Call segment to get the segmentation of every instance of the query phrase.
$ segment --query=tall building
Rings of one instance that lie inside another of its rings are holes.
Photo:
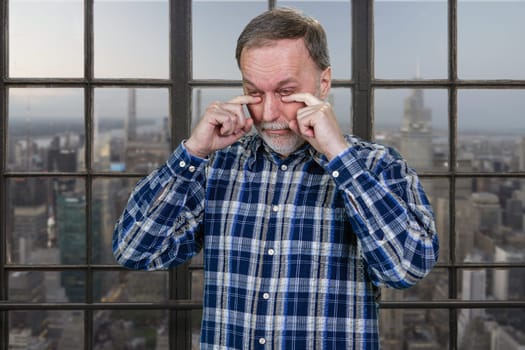
[[[165,162],[170,153],[169,120],[166,116],[159,120],[152,120],[153,125],[160,122],[157,130],[146,128],[146,130],[142,129],[140,133],[138,129],[136,99],[136,91],[133,87],[128,94],[128,112],[125,123],[124,158],[123,170],[142,172],[150,172]]]
[[[48,188],[46,180],[39,178],[34,179],[22,178],[16,178],[9,182],[8,193],[7,227],[8,231],[7,240],[7,261],[13,263],[18,263],[25,264],[29,263],[30,254],[36,247],[44,247],[47,243],[47,233],[46,229],[48,216],[47,193]]]
[[[412,93],[405,101],[404,112],[401,129],[400,152],[407,160],[412,167],[419,171],[432,169],[433,164],[432,125],[431,110],[424,105],[423,89],[415,89]]]
[[[523,292],[525,277],[525,271],[522,269],[498,269],[493,271],[492,288],[493,297],[497,300],[506,300],[519,298],[522,296]],[[494,260],[498,262],[509,263],[519,263],[524,261],[525,257],[525,253],[523,250],[523,239],[518,235],[522,242],[510,242],[507,244],[497,244],[495,248]]]
[[[472,201],[474,221],[473,223],[475,231],[486,231],[494,233],[496,231],[501,227],[502,221],[502,211],[498,196],[492,193],[486,192],[477,192],[472,194]]]
[[[487,273],[485,269],[480,269],[476,270],[463,270],[461,274],[462,276],[461,299],[464,300],[486,300],[487,296]],[[459,313],[458,322],[458,337],[460,345],[471,333],[473,325],[480,319],[483,319],[485,315],[484,309],[461,309]],[[466,257],[466,261],[479,261],[483,258],[475,253]]]
[[[525,136],[521,138],[519,154],[519,170],[521,171],[525,171]]]
[[[85,199],[83,196],[71,194],[57,194],[56,204],[57,208],[57,227],[58,245],[60,252],[60,262],[63,264],[77,264],[86,262],[86,252],[85,245],[86,239],[85,224]],[[61,281],[62,285],[65,289],[68,300],[74,302],[80,302],[84,301],[85,290],[85,278],[83,272],[66,270],[61,273]]]
[[[127,117],[125,121],[125,133],[126,141],[135,141],[137,138],[137,121],[136,98],[136,89],[131,87],[128,91],[128,112]]]
[[[82,194],[70,192],[56,194],[56,208],[58,245],[60,253],[60,262],[63,264],[81,264],[86,262],[86,197]],[[66,270],[61,273],[61,283],[65,290],[68,300],[74,302],[80,302],[84,301],[85,293],[85,276],[84,272],[70,270]],[[99,201],[93,201],[92,206],[92,241],[94,244],[91,249],[96,252],[100,249],[96,244],[100,244],[100,218],[101,214]],[[100,294],[99,287],[94,290],[95,297]]]

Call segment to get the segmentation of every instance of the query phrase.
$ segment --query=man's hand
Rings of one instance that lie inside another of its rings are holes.
[[[331,105],[308,93],[298,93],[282,97],[282,102],[303,102],[306,106],[298,110],[297,115],[297,119],[290,122],[289,125],[291,129],[306,139],[318,152],[322,153],[330,160],[348,147],[338,123],[334,112]]]
[[[246,117],[242,105],[260,102],[260,97],[254,97],[245,95],[236,97],[228,102],[215,102],[209,105],[201,119],[184,145],[190,154],[203,158],[207,157],[209,154],[217,150],[222,149],[234,143],[251,130],[253,123],[252,119]]]

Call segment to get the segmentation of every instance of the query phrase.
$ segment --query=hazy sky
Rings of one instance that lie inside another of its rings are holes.
[[[168,0],[94,0],[94,71],[97,78],[168,78],[169,29]],[[82,77],[84,55],[83,36],[83,0],[10,0],[9,13],[9,72],[12,77]],[[421,78],[447,78],[447,1],[384,1],[375,1],[375,77],[386,79],[412,79],[419,73]],[[459,77],[466,79],[525,79],[525,0],[473,1],[458,0],[458,59]],[[197,79],[240,79],[234,57],[235,39],[248,20],[267,8],[267,1],[211,1],[193,0],[193,76]],[[525,90],[515,91],[482,90],[478,91],[459,91],[460,128],[472,125],[488,129],[511,125],[516,129],[525,129]],[[335,79],[350,79],[351,65],[351,7],[349,1],[278,1],[277,6],[294,6],[317,18],[327,30]],[[410,91],[402,89],[377,91],[375,108],[376,120],[400,121],[403,108],[403,99]],[[432,109],[436,125],[446,127],[448,118],[446,90],[425,91],[425,99]],[[25,113],[28,102],[46,98],[49,93],[71,95],[70,89],[56,89],[29,97],[21,90],[13,91],[10,96],[24,102],[10,105],[11,114]],[[70,103],[65,102],[59,110],[67,116]],[[42,115],[57,112],[53,111],[42,110]]]

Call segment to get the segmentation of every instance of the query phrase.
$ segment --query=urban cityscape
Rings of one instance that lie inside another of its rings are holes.
[[[115,264],[111,252],[112,228],[138,178],[103,176],[93,178],[91,203],[87,203],[86,184],[83,177],[52,175],[57,172],[75,173],[86,169],[86,140],[83,124],[46,128],[31,120],[10,116],[6,169],[15,172],[47,172],[49,176],[9,177],[7,185],[7,265],[37,265]],[[440,241],[440,260],[445,263],[449,260],[450,200],[455,202],[456,262],[497,262],[504,263],[523,262],[525,258],[525,180],[487,176],[457,178],[454,198],[450,198],[447,178],[424,178],[423,183],[434,208]],[[141,97],[139,88],[123,89],[128,107],[118,118],[94,115],[91,167],[100,172],[127,172],[147,174],[165,161],[170,153],[169,119],[167,115],[143,115],[137,112],[137,102]],[[401,102],[404,110],[399,127],[375,126],[375,140],[397,148],[419,173],[448,171],[449,140],[432,127],[432,110],[426,106],[424,89],[413,89]],[[93,344],[95,350],[116,349],[167,349],[169,340],[167,311],[100,310],[93,312]],[[9,311],[9,349],[77,349],[84,336],[84,315],[82,311]],[[445,309],[381,309],[382,348],[389,350],[448,349],[449,329],[449,311]],[[525,346],[522,309],[459,309],[457,330],[459,349],[502,350],[519,350]],[[520,135],[498,135],[487,131],[483,134],[460,134],[457,141],[457,169],[468,172],[509,172],[525,170],[525,131]],[[61,270],[17,270],[9,273],[8,300],[33,303],[54,302],[84,302],[86,298],[86,270],[65,269]],[[115,269],[94,272],[91,293],[94,302],[158,302],[168,300],[168,272],[134,272]],[[520,268],[473,268],[459,270],[457,298],[461,300],[522,300],[525,292],[525,271]],[[449,298],[449,278],[447,269],[437,268],[416,287],[403,291],[384,289],[381,300],[445,300]],[[202,270],[192,269],[192,298],[200,301],[202,297]],[[192,315],[193,347],[198,348],[200,315],[197,309]],[[195,103],[202,103],[201,91],[196,91]],[[194,113],[199,113],[205,106],[197,106]],[[192,263],[199,267],[198,256]],[[87,217],[88,204],[91,216]]]

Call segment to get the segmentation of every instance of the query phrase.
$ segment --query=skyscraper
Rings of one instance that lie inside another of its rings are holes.
[[[423,89],[415,89],[412,93],[405,101],[404,112],[401,129],[400,153],[407,159],[408,163],[418,171],[431,169],[433,164],[432,135],[432,125],[431,110],[424,106]]]
[[[521,139],[520,143],[519,158],[520,158],[519,162],[520,162],[519,166],[520,166],[519,170],[521,171],[525,171],[525,137],[524,135]]]
[[[136,89],[131,87],[128,91],[128,113],[125,122],[125,133],[126,141],[135,141],[137,138],[137,122],[136,99]]]

